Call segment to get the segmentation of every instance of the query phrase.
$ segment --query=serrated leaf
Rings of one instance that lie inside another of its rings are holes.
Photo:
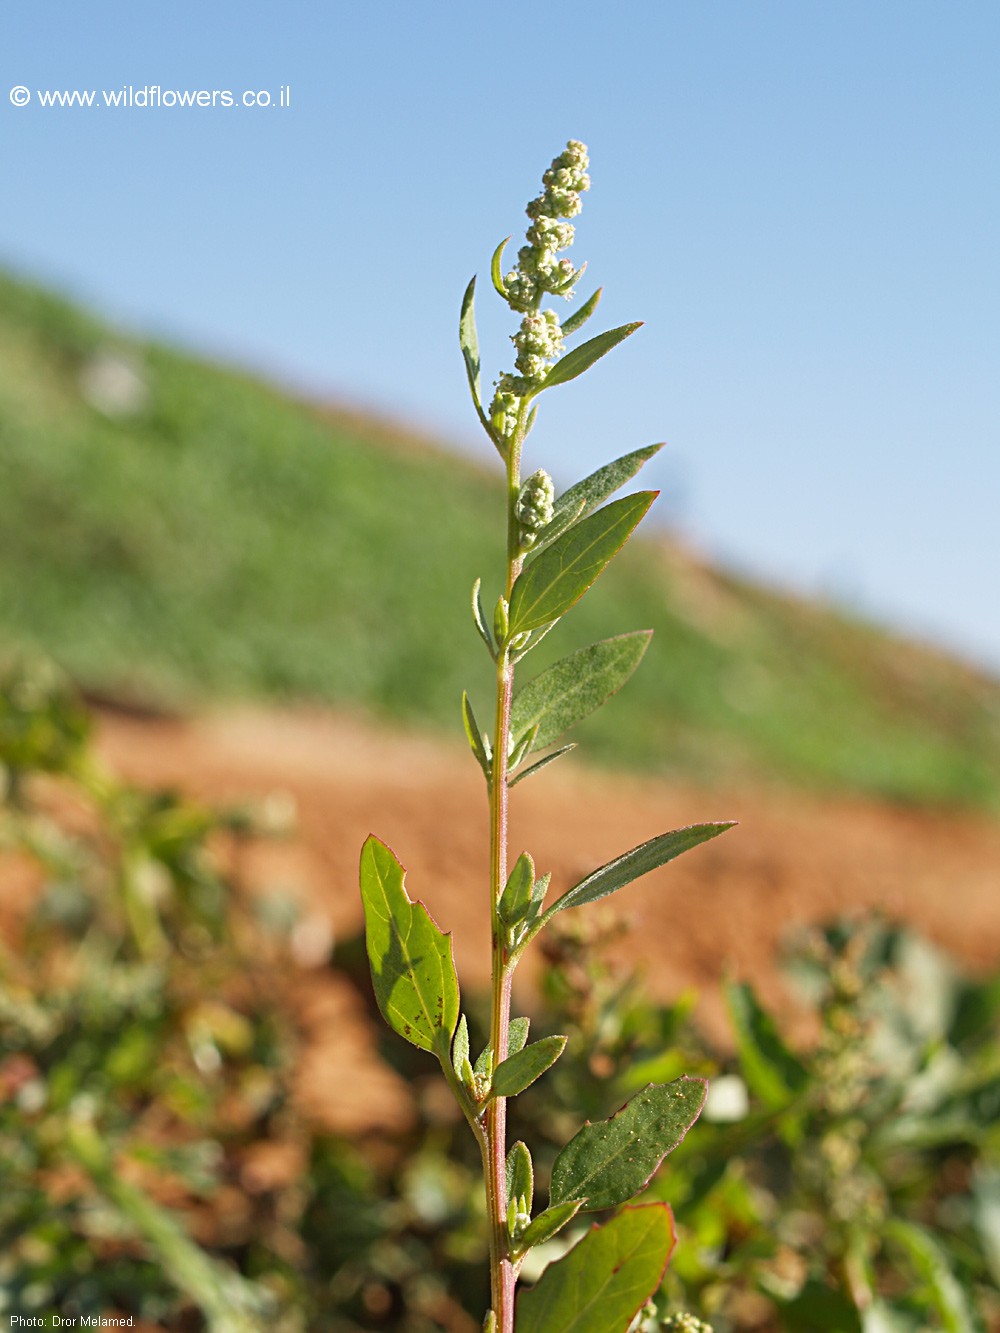
[[[593,872],[557,900],[542,917],[540,925],[544,925],[556,912],[598,901],[689,850],[717,836],[735,825],[735,820],[689,826],[660,835],[618,857]]]
[[[807,1070],[782,1041],[773,1018],[761,1007],[751,985],[726,981],[724,991],[727,1007],[735,1033],[741,1069],[749,1087],[768,1109],[773,1111],[783,1109],[807,1086],[809,1076]]]
[[[538,533],[537,542],[540,547],[548,540],[547,534],[568,515],[587,516],[636,475],[645,464],[664,446],[661,442],[631,452],[600,468],[569,488],[556,498],[553,509],[553,517],[549,524]]]
[[[550,763],[578,747],[575,743],[570,743],[548,755],[526,769],[522,770],[509,779],[508,786],[512,787],[524,779],[538,773]]]
[[[550,1239],[575,1216],[580,1209],[581,1201],[572,1201],[549,1207],[532,1220],[518,1239],[517,1250],[523,1252]]]
[[[519,738],[532,728],[538,727],[531,749],[545,749],[574,725],[594,711],[619,690],[641,661],[653,633],[645,630],[620,635],[582,648],[562,659],[519,690],[514,699],[511,714],[511,731]]]
[[[622,1333],[660,1283],[675,1242],[672,1214],[667,1204],[654,1204],[628,1209],[602,1227],[594,1226],[566,1256],[548,1266],[533,1288],[521,1292],[517,1302],[516,1333]]]
[[[615,501],[574,525],[523,569],[513,586],[509,610],[509,627],[511,635],[538,628],[559,618],[584,594],[623,545],[656,498],[656,492],[640,492]]]
[[[463,1013],[459,1021],[452,1046],[452,1063],[456,1074],[461,1081],[465,1064],[469,1061],[470,1048],[467,1019]]]
[[[437,1053],[442,1060],[447,1060],[459,1013],[459,988],[452,955],[450,935],[440,931],[421,902],[411,902],[404,887],[405,871],[391,850],[373,835],[365,841],[361,854],[360,883],[365,915],[367,948],[376,998],[381,1012],[392,1029],[419,1048]]]
[[[521,1051],[526,1044],[531,1020],[527,1017],[518,1017],[510,1020],[508,1028],[508,1057]]]
[[[916,1271],[928,1288],[933,1306],[939,1316],[943,1333],[974,1333],[977,1327],[965,1296],[962,1286],[951,1267],[947,1253],[931,1233],[916,1224],[897,1218],[889,1218],[883,1225],[883,1234],[905,1250]]]
[[[544,390],[570,381],[584,372],[599,359],[642,326],[641,320],[616,328],[598,335],[563,355],[551,368],[534,393],[538,393]]]
[[[508,925],[513,925],[524,919],[530,908],[535,877],[534,863],[530,855],[525,852],[517,858],[499,902],[498,911],[501,920]]]
[[[565,1047],[567,1038],[561,1035],[547,1037],[531,1044],[504,1060],[494,1071],[491,1088],[491,1097],[513,1097],[522,1092],[557,1060]]]
[[[575,312],[562,322],[562,330],[564,335],[570,335],[578,331],[596,310],[602,296],[603,288],[598,288]]]
[[[503,299],[507,301],[507,293],[502,274],[502,253],[512,237],[508,236],[497,247],[491,259],[491,278],[496,291]]]
[[[584,1199],[583,1210],[594,1211],[615,1206],[637,1195],[649,1181],[664,1157],[676,1147],[699,1115],[706,1099],[707,1087],[705,1079],[684,1077],[663,1085],[649,1084],[606,1121],[586,1124],[557,1156],[551,1176],[550,1203]]]
[[[491,779],[491,757],[489,743],[479,727],[467,694],[464,690],[462,696],[462,713],[464,729],[473,754],[487,779]]]
[[[524,1196],[528,1206],[526,1211],[530,1211],[533,1198],[533,1169],[531,1155],[526,1145],[520,1141],[516,1141],[507,1153],[506,1162],[507,1203],[516,1203]]]

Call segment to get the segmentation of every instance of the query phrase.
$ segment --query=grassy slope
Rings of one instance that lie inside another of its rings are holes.
[[[86,404],[79,373],[110,337],[100,324],[55,297],[0,275],[0,617],[7,645],[32,644],[52,654],[85,684],[184,701],[243,696],[310,698],[363,707],[376,714],[456,727],[459,690],[485,681],[487,664],[466,612],[472,576],[495,568],[500,492],[493,478],[434,450],[410,447],[363,420],[325,415],[251,379],[150,344],[136,348],[150,389],[147,407],[126,419],[111,420]],[[1000,686],[947,659],[826,611],[704,568],[663,543],[634,543],[540,652],[558,655],[595,637],[648,625],[658,631],[645,663],[626,693],[579,731],[593,756],[703,779],[780,779],[820,789],[853,789],[904,800],[1000,806]]]

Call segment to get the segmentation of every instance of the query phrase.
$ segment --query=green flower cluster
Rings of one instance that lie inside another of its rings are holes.
[[[554,511],[554,482],[545,470],[540,469],[527,478],[521,486],[516,503],[515,513],[521,530],[521,546],[525,549],[535,543],[537,533],[547,526],[552,519]]]
[[[507,298],[513,309],[525,312],[536,310],[544,293],[566,295],[579,276],[568,259],[557,259],[558,252],[572,245],[574,237],[573,224],[560,220],[578,216],[582,207],[581,194],[591,186],[587,169],[589,162],[586,145],[572,139],[543,175],[543,192],[527,205],[526,211],[531,221],[526,236],[529,243],[518,251],[518,265],[503,278]]]
[[[501,376],[488,413],[494,429],[507,439],[515,432],[520,401],[541,382],[550,364],[563,353],[563,334],[558,316],[552,309],[538,309],[545,293],[569,297],[583,269],[576,270],[569,259],[557,256],[574,242],[574,226],[566,220],[582,211],[581,193],[590,188],[586,145],[572,139],[543,175],[543,191],[526,206],[530,224],[525,235],[528,243],[518,251],[518,265],[503,278],[502,286],[511,309],[524,314],[519,331],[511,337],[517,350],[514,373]]]
[[[668,1316],[661,1326],[662,1333],[714,1333],[711,1326],[690,1313],[678,1313]]]

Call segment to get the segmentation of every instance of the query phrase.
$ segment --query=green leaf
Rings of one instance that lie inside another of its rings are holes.
[[[480,389],[480,356],[474,309],[474,297],[476,282],[475,275],[470,281],[463,298],[460,317],[459,338],[471,394],[479,420],[499,452],[503,451],[495,433],[482,408]]]
[[[568,515],[587,516],[639,472],[643,465],[664,446],[661,442],[631,452],[604,466],[569,488],[556,499],[553,510],[553,519],[538,533],[536,549],[548,542],[548,533]]]
[[[484,610],[481,598],[481,579],[477,579],[473,587],[471,600],[473,620],[477,630],[491,655],[495,660],[496,656],[492,639],[486,623]]]
[[[493,1052],[492,1045],[488,1044],[483,1050],[475,1063],[474,1069],[474,1073],[481,1078],[488,1078],[492,1074],[493,1064]]]
[[[519,690],[514,700],[511,715],[511,730],[514,735],[520,737],[534,727],[538,728],[531,749],[544,749],[571,727],[594,711],[619,690],[638,665],[648,646],[653,631],[644,630],[620,635],[580,649],[555,664]]]
[[[522,770],[509,779],[508,786],[512,787],[524,779],[538,773],[550,763],[578,747],[575,743],[570,743],[551,753],[526,769]]]
[[[560,1152],[553,1167],[550,1191],[551,1204],[583,1199],[585,1212],[613,1207],[635,1196],[646,1186],[664,1157],[676,1148],[698,1116],[706,1099],[707,1087],[705,1079],[684,1077],[663,1085],[649,1084],[606,1121],[586,1124]]]
[[[474,309],[474,297],[476,281],[475,275],[470,281],[464,294],[461,309],[459,331],[460,344],[466,367],[470,389],[477,409],[481,412],[480,381],[480,356]]]
[[[537,535],[533,544],[527,553],[526,559],[529,563],[558,537],[582,517],[586,509],[585,502],[581,501],[575,507],[562,510],[558,515],[554,514],[553,518]]]
[[[613,502],[576,524],[550,545],[522,571],[513,586],[509,610],[509,628],[511,636],[540,627],[559,618],[584,594],[623,545],[656,498],[656,492],[640,492]]]
[[[491,777],[491,759],[489,743],[479,727],[467,694],[464,690],[462,696],[462,712],[464,729],[472,751],[488,781]]]
[[[361,852],[360,883],[365,914],[367,947],[376,999],[384,1017],[391,1028],[417,1047],[437,1053],[442,1060],[447,1060],[459,1013],[459,988],[452,955],[450,935],[440,932],[422,903],[410,901],[404,886],[405,871],[390,849],[373,835],[368,837]]]
[[[541,919],[540,925],[544,925],[556,912],[595,902],[617,891],[629,883],[693,848],[717,836],[735,825],[735,820],[689,826],[660,835],[627,852],[593,872],[557,900]]]
[[[531,856],[525,852],[519,856],[511,872],[498,906],[499,917],[507,925],[515,924],[524,919],[530,909],[535,878],[535,868]]]
[[[774,1111],[783,1109],[807,1086],[809,1076],[806,1068],[786,1047],[779,1034],[773,1018],[761,1007],[750,984],[727,981],[724,987],[725,1000],[735,1033],[741,1068],[749,1087],[768,1109]]]
[[[494,252],[491,262],[491,278],[496,291],[504,300],[508,299],[507,292],[502,275],[502,258],[503,252],[511,237],[507,236],[498,246]]]
[[[509,762],[509,771],[517,768],[534,746],[537,732],[537,727],[520,736],[511,752]]]
[[[459,1021],[452,1046],[452,1063],[456,1074],[461,1081],[465,1064],[469,1060],[470,1050],[468,1027],[466,1016],[462,1014]]]
[[[504,1060],[494,1071],[491,1088],[491,1097],[513,1097],[522,1092],[556,1061],[565,1047],[567,1038],[561,1035],[547,1037],[531,1044]]]
[[[643,325],[641,321],[628,324],[600,334],[568,352],[553,365],[534,393],[568,382],[577,377],[626,338]]]
[[[521,1051],[526,1043],[530,1025],[530,1019],[526,1017],[519,1017],[510,1020],[508,1028],[508,1057]]]
[[[511,1146],[506,1158],[507,1203],[513,1202],[517,1203],[522,1197],[528,1202],[526,1211],[530,1212],[533,1196],[533,1167],[530,1153],[524,1142],[518,1141]]]
[[[914,1268],[928,1288],[931,1302],[939,1317],[943,1333],[975,1333],[977,1326],[961,1285],[951,1267],[947,1253],[931,1233],[916,1224],[897,1218],[890,1218],[881,1225],[885,1237],[905,1250]]]
[[[529,1223],[517,1241],[517,1250],[522,1253],[534,1246],[544,1243],[553,1236],[575,1216],[580,1209],[581,1201],[571,1201],[547,1208]]]
[[[570,335],[578,331],[596,310],[602,296],[603,288],[598,288],[585,303],[563,322],[561,327],[564,335]]]
[[[660,1283],[675,1241],[672,1215],[666,1203],[627,1209],[603,1227],[594,1226],[565,1257],[547,1267],[533,1288],[521,1292],[517,1304],[516,1333],[622,1333]]]

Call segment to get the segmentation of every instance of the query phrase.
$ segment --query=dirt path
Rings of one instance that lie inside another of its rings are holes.
[[[738,818],[741,826],[636,883],[613,900],[630,915],[634,928],[619,948],[628,959],[645,962],[650,990],[666,999],[692,983],[702,992],[701,1018],[714,1036],[723,1030],[717,983],[726,970],[755,980],[770,1003],[789,1003],[774,965],[780,941],[793,926],[871,907],[907,921],[979,970],[1000,965],[1000,824],[973,816],[931,813],[846,799],[824,800],[770,791],[712,792],[588,771],[574,755],[515,791],[513,806],[513,850],[530,849],[540,870],[552,869],[554,892],[625,849],[671,827],[705,820]],[[254,855],[249,873],[254,886],[297,888],[311,913],[342,938],[362,927],[356,879],[360,843],[373,830],[391,846],[408,869],[407,887],[454,936],[458,970],[467,985],[485,982],[488,950],[484,903],[486,818],[481,779],[462,743],[384,732],[355,720],[327,714],[244,712],[181,721],[151,721],[105,713],[100,720],[99,749],[117,772],[143,784],[173,784],[215,804],[282,791],[294,796],[300,818],[297,840],[264,845]],[[338,1028],[354,1060],[367,1040],[365,1015],[335,979],[321,996],[311,991],[317,1034]],[[346,1052],[324,1047],[306,1072],[305,1095],[319,1106]],[[335,1128],[350,1129],[370,1120],[373,1099],[361,1091],[321,1114]],[[532,958],[524,966],[529,1006]],[[372,1060],[370,1078],[386,1077]]]

